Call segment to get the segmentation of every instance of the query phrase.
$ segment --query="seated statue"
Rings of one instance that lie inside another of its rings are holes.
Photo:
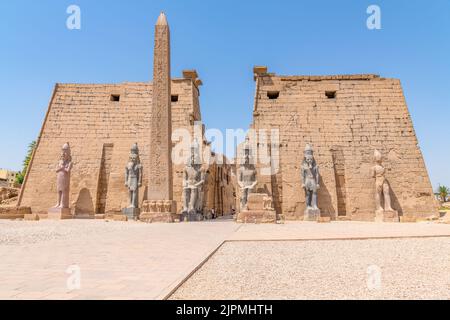
[[[247,210],[248,196],[251,190],[255,187],[257,183],[256,176],[256,170],[254,164],[251,163],[250,148],[248,142],[248,137],[244,147],[244,163],[239,166],[238,173],[237,181],[241,191],[240,206],[241,210]]]
[[[197,141],[195,140],[193,145],[192,145],[189,159],[184,169],[183,176],[183,213],[196,214],[201,213],[203,205],[199,204],[200,196],[200,190],[201,192],[205,176],[202,172],[201,167],[201,163],[199,155],[199,147]]]

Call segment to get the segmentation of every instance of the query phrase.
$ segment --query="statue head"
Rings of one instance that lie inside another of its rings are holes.
[[[132,147],[130,151],[129,161],[133,163],[133,164],[137,164],[140,163],[139,153],[139,149],[137,143],[135,143]]]
[[[376,149],[375,148],[374,155],[374,159],[377,164],[381,164],[382,160],[382,156],[381,152]]]
[[[71,151],[69,143],[67,141],[62,147],[61,160],[65,161],[69,161],[70,162],[72,160],[71,155]]]
[[[314,152],[310,144],[306,144],[306,146],[304,152],[304,162],[309,165],[311,166],[315,166]]]

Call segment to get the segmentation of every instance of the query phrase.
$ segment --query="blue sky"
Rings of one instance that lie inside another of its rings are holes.
[[[166,11],[171,29],[172,51],[172,76],[179,77],[183,69],[196,68],[203,82],[201,99],[203,119],[208,128],[247,128],[251,120],[254,91],[252,69],[253,65],[267,65],[270,71],[279,74],[312,74],[375,73],[385,77],[400,78],[433,185],[443,184],[450,185],[449,159],[450,155],[450,91],[450,0],[420,1],[393,0],[387,1],[334,1],[330,0],[306,1],[301,0],[283,1],[245,0],[210,1],[204,0],[151,1],[129,0],[71,0],[9,1],[1,0],[0,7],[0,120],[0,168],[20,169],[28,143],[37,137],[43,120],[54,83],[113,83],[125,81],[150,81],[152,76],[153,26],[160,11]],[[369,30],[366,26],[367,6],[375,4],[381,7],[382,30]],[[81,8],[81,30],[66,29],[67,7],[73,3]]]

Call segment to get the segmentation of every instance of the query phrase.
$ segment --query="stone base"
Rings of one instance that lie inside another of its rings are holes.
[[[174,213],[149,212],[148,212],[142,212],[139,217],[139,220],[143,222],[150,223],[172,223],[176,222],[176,220],[180,221],[180,217],[178,214]]]
[[[127,222],[128,221],[128,217],[126,215],[122,214],[117,214],[113,216],[113,221],[123,222]]]
[[[405,223],[415,223],[417,222],[417,218],[412,216],[401,216],[400,218],[400,222]]]
[[[48,214],[47,219],[52,220],[61,220],[72,219],[74,218],[69,208],[51,208],[49,209],[48,210]]]
[[[24,216],[24,221],[39,221],[40,219],[39,215],[37,214],[27,214],[25,215]]]
[[[331,217],[327,216],[320,216],[317,221],[319,223],[331,223]]]
[[[204,219],[203,215],[200,213],[191,213],[183,212],[181,215],[181,221],[186,222],[192,222],[203,221]]]
[[[304,213],[304,217],[303,220],[306,221],[318,221],[320,217],[320,209],[317,209],[307,208]]]
[[[237,222],[240,223],[276,223],[277,221],[276,212],[273,210],[243,210],[238,214],[237,218]]]
[[[388,211],[382,210],[377,210],[375,213],[375,222],[398,222],[400,221],[398,213],[398,211],[392,210]]]
[[[138,208],[125,208],[122,210],[122,214],[126,216],[128,219],[129,220],[138,220],[140,215],[140,209]]]
[[[170,200],[148,200],[143,202],[142,210],[139,216],[139,220],[143,222],[150,223],[172,223],[180,219],[180,215],[176,214],[176,201]]]
[[[237,216],[237,223],[277,223],[277,216],[275,211],[271,206],[271,198],[268,194],[264,193],[252,193],[248,195],[247,207],[239,212]]]
[[[95,219],[95,214],[83,213],[77,213],[76,215],[75,213],[74,219]]]

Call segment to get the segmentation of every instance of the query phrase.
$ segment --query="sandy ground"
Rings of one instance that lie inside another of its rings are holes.
[[[345,240],[311,241],[228,242],[199,270],[175,292],[171,299],[360,299],[450,299],[450,238],[428,238],[422,239]]]

